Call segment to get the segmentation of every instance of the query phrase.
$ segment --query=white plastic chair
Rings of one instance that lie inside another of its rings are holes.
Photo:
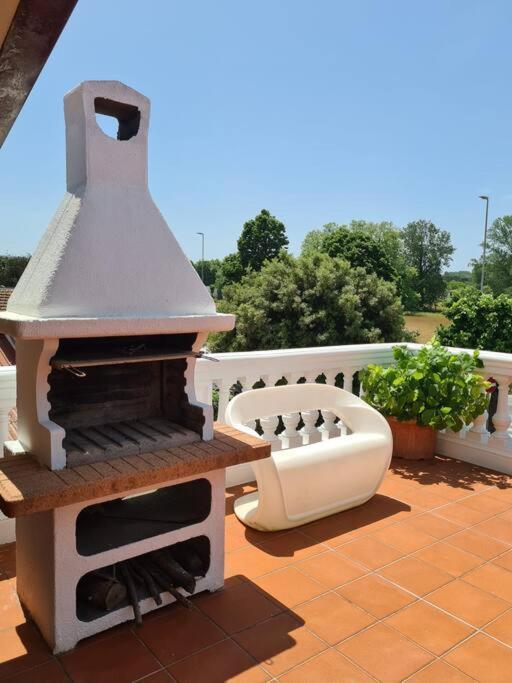
[[[258,491],[243,496],[235,501],[235,514],[245,525],[264,531],[272,531],[291,528],[363,504],[375,494],[389,466],[392,453],[392,435],[387,421],[374,409],[357,396],[332,386],[320,384],[295,384],[251,390],[238,395],[228,405],[225,418],[227,423],[246,433],[257,435],[246,423],[259,418],[309,410],[329,410],[342,419],[352,433],[309,445],[273,452],[269,458],[251,463],[258,486]]]

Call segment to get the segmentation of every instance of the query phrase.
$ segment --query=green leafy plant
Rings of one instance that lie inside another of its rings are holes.
[[[415,421],[418,425],[431,427],[438,430],[446,428],[458,431],[484,412],[487,406],[490,386],[475,370],[483,366],[477,352],[453,354],[436,341],[423,347],[416,353],[402,346],[393,347],[393,353],[396,364],[386,368],[371,364],[361,372],[365,400],[385,416],[392,416],[401,421]]]

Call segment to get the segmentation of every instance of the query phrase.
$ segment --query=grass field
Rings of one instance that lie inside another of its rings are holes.
[[[424,343],[430,340],[436,329],[441,324],[448,324],[448,319],[443,315],[439,313],[421,312],[405,316],[406,328],[411,331],[417,331],[419,335],[416,340],[419,343]]]

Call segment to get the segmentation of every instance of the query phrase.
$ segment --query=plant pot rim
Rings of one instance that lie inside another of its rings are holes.
[[[392,421],[400,424],[409,425],[414,425],[421,429],[436,431],[434,428],[427,425],[422,425],[418,424],[417,420],[399,420],[397,417],[393,416],[385,416],[385,417],[388,421]]]

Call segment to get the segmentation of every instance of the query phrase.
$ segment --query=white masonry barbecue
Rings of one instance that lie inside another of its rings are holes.
[[[118,82],[84,82],[64,97],[67,153],[67,193],[0,318],[0,331],[16,337],[18,442],[6,442],[5,479],[20,473],[13,500],[19,501],[24,486],[33,486],[24,503],[35,512],[16,517],[18,594],[56,653],[69,649],[82,638],[177,599],[185,593],[217,589],[223,585],[224,466],[205,472],[211,453],[237,456],[237,448],[227,441],[214,439],[212,408],[195,399],[194,367],[209,332],[232,329],[234,317],[217,313],[212,298],[178,244],[150,196],[147,184],[147,140],[150,108],[148,98]],[[96,113],[114,116],[119,122],[118,139],[107,136],[97,124]],[[60,486],[66,486],[56,504],[47,502]],[[88,498],[94,488],[104,495]]]

